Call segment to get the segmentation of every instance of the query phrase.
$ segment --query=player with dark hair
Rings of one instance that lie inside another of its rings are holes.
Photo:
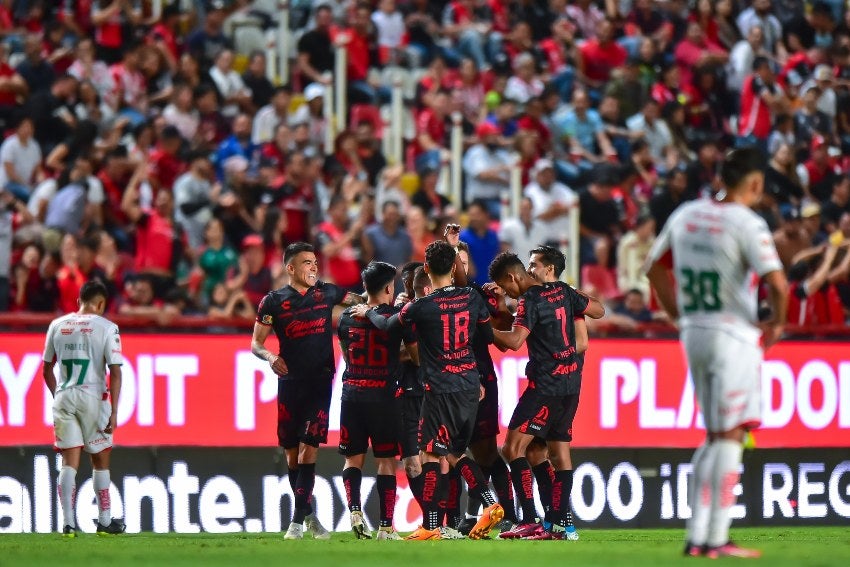
[[[692,457],[693,477],[688,497],[693,513],[687,524],[685,555],[690,556],[733,557],[759,557],[761,552],[739,547],[729,540],[729,529],[745,434],[761,422],[761,366],[764,351],[780,340],[786,318],[788,285],[769,227],[751,208],[760,202],[763,194],[765,161],[762,152],[755,148],[739,148],[727,154],[719,172],[725,188],[720,202],[704,199],[685,204],[676,210],[664,226],[647,259],[648,277],[664,309],[678,325],[697,397],[704,418],[707,437]],[[757,277],[767,283],[772,319],[759,323],[757,315]],[[677,280],[675,287],[670,277],[671,270]]]
[[[82,450],[90,454],[93,469],[92,480],[98,511],[96,530],[97,535],[110,535],[123,533],[126,529],[122,521],[112,518],[109,491],[111,482],[109,467],[122,380],[121,367],[123,360],[118,326],[102,317],[107,304],[108,293],[104,284],[97,279],[82,284],[78,298],[79,310],[55,319],[48,327],[43,357],[43,375],[46,385],[54,397],[53,414],[56,447],[62,455],[62,465],[58,479],[58,491],[63,517],[63,537],[75,538],[79,531],[76,524],[76,477]],[[59,383],[54,373],[54,366],[58,363],[60,370]],[[109,383],[108,387],[105,370],[109,368]]]
[[[286,451],[290,482],[295,498],[293,518],[284,539],[301,539],[305,528],[317,539],[327,539],[331,536],[321,525],[312,510],[311,498],[315,477],[315,465],[319,444],[326,443],[332,384],[335,371],[332,343],[332,310],[338,304],[349,306],[364,302],[362,297],[318,280],[318,262],[312,245],[300,241],[287,246],[284,253],[284,262],[291,284],[267,294],[260,303],[251,343],[254,355],[269,362],[271,369],[279,376],[278,399],[278,442]],[[280,345],[279,356],[263,346],[273,328]]]
[[[601,318],[605,309],[599,301],[579,293],[561,282],[540,283],[529,274],[520,259],[512,253],[504,252],[495,258],[489,269],[490,278],[510,296],[518,301],[515,321],[510,331],[494,331],[494,343],[501,349],[518,350],[527,339],[530,361],[526,370],[529,384],[520,399],[509,424],[509,431],[501,453],[510,466],[512,479],[523,513],[523,525],[516,530],[529,539],[572,539],[567,530],[574,531],[574,527],[567,525],[569,508],[567,504],[572,486],[572,466],[568,445],[572,438],[572,425],[578,405],[580,380],[576,349],[574,320],[579,315]],[[532,471],[525,455],[528,445],[535,436],[546,438],[550,458],[555,469],[550,507],[542,525],[533,522],[535,515],[532,486]]]
[[[426,250],[425,269],[433,283],[432,293],[405,306],[399,314],[387,321],[376,313],[362,309],[374,323],[382,321],[391,328],[395,324],[406,326],[415,325],[426,391],[423,401],[420,439],[423,485],[422,499],[423,511],[423,525],[407,538],[413,540],[427,540],[440,539],[438,497],[441,492],[440,459],[444,456],[449,464],[460,471],[472,494],[487,505],[478,522],[468,536],[473,539],[483,539],[505,514],[490,491],[477,464],[465,455],[473,429],[478,403],[484,393],[480,381],[474,353],[471,347],[478,333],[483,333],[489,341],[492,336],[489,313],[479,294],[469,287],[456,287],[452,284],[456,252],[452,246],[442,240],[430,244]]]
[[[509,471],[498,451],[497,437],[500,431],[498,382],[492,358],[489,351],[489,345],[480,334],[473,344],[478,370],[485,393],[479,404],[470,444],[470,453],[481,468],[486,482],[492,478],[498,500],[505,510],[505,517],[497,527],[500,532],[507,532],[513,529],[517,521]],[[454,274],[454,283],[459,286],[467,285],[476,290],[484,301],[496,328],[510,329],[511,316],[506,307],[503,297],[493,292],[494,285],[488,284],[483,287],[467,280],[470,258],[468,245],[459,239],[460,225],[447,225],[444,235],[445,240],[457,249],[456,266]],[[476,525],[480,503],[471,495],[468,499],[466,517],[456,528],[465,535]],[[450,478],[448,509],[452,511],[452,505],[460,499],[451,497],[459,493],[459,479]]]
[[[367,531],[362,511],[361,496],[362,469],[370,439],[377,464],[377,489],[379,498],[380,526],[376,536],[380,540],[397,540],[402,539],[393,528],[393,515],[396,499],[395,457],[398,453],[399,441],[400,400],[396,397],[400,367],[399,357],[402,334],[402,328],[386,331],[379,330],[366,319],[355,319],[347,309],[339,319],[338,335],[346,366],[343,376],[339,452],[346,457],[342,476],[351,515],[352,530],[359,539],[367,539],[371,537]],[[391,306],[397,269],[388,263],[372,261],[360,274],[368,296],[367,305],[385,318],[398,313],[401,309]],[[408,330],[404,340],[412,362],[419,362],[414,339]]]

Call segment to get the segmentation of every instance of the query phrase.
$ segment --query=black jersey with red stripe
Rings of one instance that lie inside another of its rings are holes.
[[[308,380],[312,382],[332,380],[335,370],[333,347],[332,309],[344,299],[346,291],[334,285],[319,281],[302,293],[288,285],[280,289],[269,292],[260,303],[256,322],[272,327],[280,344],[280,354],[289,369],[288,375],[280,377],[285,380]]]
[[[493,341],[487,341],[483,334],[478,334],[473,343],[473,348],[482,382],[495,381],[496,379],[492,357],[490,353],[489,346]],[[469,286],[477,291],[483,300],[490,316],[495,317],[498,311],[498,300],[494,294],[485,290],[479,285],[471,282]]]
[[[526,341],[530,358],[525,372],[530,386],[545,396],[561,396],[579,393],[581,376],[577,352],[574,319],[586,311],[589,300],[563,282],[553,282],[534,286],[527,290],[519,300],[514,325],[527,329],[530,333]]]
[[[347,309],[340,318],[337,334],[340,340],[340,346],[346,359],[346,369],[343,376],[342,400],[371,402],[391,400],[395,397],[398,389],[401,372],[400,357],[400,346],[403,339],[408,345],[417,342],[410,331],[397,326],[388,330],[379,330],[367,319],[355,319]],[[399,312],[400,308],[382,305],[375,308],[376,312],[387,318]]]
[[[415,326],[419,347],[420,364],[426,389],[439,394],[473,390],[479,387],[479,372],[473,347],[480,333],[486,342],[492,342],[492,328],[489,323],[490,317],[486,304],[478,292],[469,287],[448,286],[436,290],[427,296],[405,305],[399,315],[400,322],[406,327]]]

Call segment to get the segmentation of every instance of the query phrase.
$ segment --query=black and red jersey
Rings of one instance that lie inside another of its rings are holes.
[[[289,369],[289,374],[280,378],[287,380],[332,381],[335,369],[332,341],[332,309],[343,300],[346,291],[334,285],[320,281],[302,293],[288,285],[280,289],[268,293],[260,303],[256,322],[272,327],[280,343],[280,354]]]
[[[395,397],[398,387],[401,370],[400,359],[400,345],[403,339],[407,344],[414,344],[416,340],[409,331],[397,326],[386,330],[379,330],[367,319],[355,319],[347,309],[340,318],[337,334],[347,363],[343,377],[342,400],[375,402],[389,400]],[[401,309],[382,304],[373,310],[386,319],[398,313]]]
[[[486,337],[482,334],[478,334],[473,343],[473,348],[482,382],[495,381],[496,379],[493,361],[490,353],[489,346],[493,340],[488,341]],[[485,290],[479,285],[471,282],[469,286],[478,292],[484,302],[490,317],[494,317],[498,311],[498,301],[495,295]]]
[[[450,287],[441,288],[426,296],[404,306],[398,317],[404,327],[415,326],[419,347],[420,364],[426,389],[438,394],[472,390],[479,388],[479,372],[473,347],[479,334],[483,335],[485,342],[492,342],[492,328],[489,323],[490,317],[488,309],[480,294],[471,287]]]
[[[525,371],[531,388],[535,388],[540,394],[548,396],[561,396],[579,393],[581,374],[576,347],[574,319],[586,311],[589,300],[563,282],[553,282],[534,286],[527,290],[519,300],[514,325],[527,329],[530,333],[526,341],[530,359]]]

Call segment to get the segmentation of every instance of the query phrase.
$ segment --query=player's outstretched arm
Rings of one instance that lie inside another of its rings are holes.
[[[365,295],[359,295],[352,292],[347,292],[342,299],[339,304],[344,306],[349,307],[365,303],[366,299]]]
[[[588,304],[586,309],[584,313],[585,316],[590,317],[594,319],[598,319],[602,318],[605,314],[605,308],[603,303],[596,298],[587,295],[581,292],[577,292],[589,299]]]
[[[111,414],[108,424],[104,430],[105,433],[112,434],[116,428],[118,408],[122,383],[121,364],[113,364],[109,366],[109,387],[111,407]]]
[[[669,274],[670,270],[660,262],[654,262],[650,267],[646,274],[653,289],[655,289],[659,302],[673,321],[676,321],[679,317],[678,307],[677,307],[674,287]]]
[[[525,341],[529,334],[529,330],[523,327],[514,325],[510,331],[493,330],[494,339],[493,341],[496,346],[502,350],[510,350],[517,351]]]
[[[767,350],[780,339],[782,334],[787,317],[788,291],[788,283],[784,272],[780,270],[775,270],[765,274],[764,279],[767,284],[769,289],[768,298],[773,314],[772,320],[766,323],[764,333],[764,348]]]
[[[259,358],[268,361],[273,371],[280,376],[288,374],[288,369],[282,358],[269,351],[264,345],[273,327],[256,322],[254,326],[251,347],[252,353]]]

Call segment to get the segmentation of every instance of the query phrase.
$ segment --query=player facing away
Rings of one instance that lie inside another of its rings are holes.
[[[49,326],[43,356],[43,374],[46,385],[54,397],[53,408],[55,446],[62,454],[62,466],[58,480],[58,491],[63,517],[63,536],[72,538],[78,535],[76,520],[76,477],[82,450],[90,454],[93,471],[93,484],[98,508],[97,535],[121,534],[126,530],[122,521],[111,517],[109,464],[121,387],[121,341],[118,326],[103,317],[108,295],[105,285],[98,280],[86,282],[81,288],[78,301],[79,311],[55,319]],[[58,382],[54,372],[54,364],[59,364],[60,373]],[[106,372],[109,368],[109,383],[107,387]]]
[[[569,535],[567,522],[573,474],[569,446],[572,436],[572,425],[579,402],[580,379],[574,323],[576,317],[583,314],[597,319],[604,315],[604,308],[599,301],[577,292],[563,282],[541,283],[528,274],[521,260],[513,253],[505,252],[495,258],[489,269],[490,278],[511,297],[518,300],[516,316],[511,331],[494,331],[494,343],[501,349],[518,350],[525,341],[528,345],[530,362],[525,370],[529,384],[521,396],[510,422],[508,434],[501,452],[510,467],[512,480],[523,512],[523,524],[514,531],[513,536],[534,539],[576,539]],[[535,436],[545,438],[555,472],[550,506],[542,526],[534,522],[535,514],[532,484],[532,471],[525,455],[527,447]]]
[[[721,201],[701,200],[682,205],[667,221],[649,254],[647,274],[661,304],[673,320],[678,320],[682,342],[705,423],[707,438],[692,457],[693,477],[688,496],[693,515],[687,524],[686,555],[758,557],[760,552],[739,547],[729,541],[730,511],[735,502],[734,488],[738,480],[745,433],[760,424],[762,340],[765,350],[779,340],[785,323],[788,285],[766,222],[750,209],[761,200],[764,188],[764,162],[761,152],[754,148],[739,148],[726,155],[720,173],[725,190]],[[772,319],[757,326],[757,295],[758,277],[768,285]],[[675,288],[669,276],[671,269],[677,281]]]
[[[529,445],[526,451],[526,456],[536,481],[541,502],[546,508],[551,500],[552,484],[554,480],[555,471],[548,457],[548,448],[545,440],[536,436]],[[556,248],[551,246],[541,245],[531,251],[528,263],[527,272],[536,280],[541,283],[551,283],[558,282],[565,268],[566,262],[564,254]],[[579,380],[580,380],[584,362],[584,356],[589,344],[586,324],[583,316],[577,316],[574,321]],[[574,530],[571,512],[567,512],[567,526],[572,528],[568,530],[568,537],[578,539],[578,532]]]
[[[491,479],[499,502],[505,511],[505,517],[496,528],[501,532],[511,531],[517,521],[509,470],[498,452],[497,437],[500,432],[498,382],[489,348],[490,344],[479,334],[473,345],[481,382],[485,393],[479,404],[470,443],[470,451],[475,462],[479,464],[486,482]],[[476,290],[483,299],[496,328],[509,329],[512,318],[502,297],[493,292],[494,284],[482,286],[468,281],[469,249],[467,244],[459,240],[459,225],[448,225],[445,234],[446,241],[457,248],[454,282],[459,286],[468,286]],[[481,503],[473,497],[469,497],[465,518],[457,527],[462,534],[467,534],[476,524]]]
[[[370,439],[377,466],[377,488],[379,499],[380,525],[375,537],[379,540],[400,540],[401,538],[393,528],[393,516],[396,500],[395,456],[399,454],[400,397],[396,397],[400,370],[400,347],[403,339],[411,360],[417,362],[416,340],[408,328],[403,338],[401,326],[389,331],[378,330],[369,320],[353,317],[349,310],[340,317],[338,335],[342,352],[346,362],[342,386],[339,452],[346,457],[342,476],[351,517],[352,530],[359,539],[370,539],[362,512],[361,493],[362,469]],[[367,305],[382,316],[389,317],[399,312],[400,308],[392,306],[397,268],[385,262],[372,262],[360,273],[368,296]]]
[[[312,245],[300,242],[288,245],[284,253],[284,264],[291,282],[282,288],[268,293],[260,303],[251,343],[253,355],[267,361],[279,378],[277,432],[279,444],[286,452],[290,483],[294,496],[294,514],[284,539],[301,539],[305,528],[316,539],[328,539],[330,535],[313,512],[311,500],[315,477],[315,468],[318,446],[327,440],[328,419],[335,366],[332,344],[332,310],[338,304],[349,306],[362,302],[364,298],[318,280],[318,264]],[[264,346],[272,329],[276,334],[280,348],[278,356]]]
[[[478,332],[492,337],[489,314],[479,294],[469,287],[455,287],[452,283],[456,252],[452,246],[442,240],[427,246],[425,267],[433,286],[432,293],[405,306],[400,313],[388,321],[371,310],[366,313],[373,323],[382,323],[390,328],[396,324],[415,327],[418,339],[419,353],[425,384],[420,431],[420,443],[423,481],[422,486],[423,525],[406,538],[412,540],[429,540],[442,539],[439,527],[439,496],[441,492],[440,459],[444,456],[452,468],[457,468],[466,482],[470,493],[484,503],[486,507],[476,525],[469,533],[470,539],[483,539],[502,519],[505,513],[490,491],[477,464],[465,455],[473,429],[478,403],[483,395],[474,353],[471,347]]]

